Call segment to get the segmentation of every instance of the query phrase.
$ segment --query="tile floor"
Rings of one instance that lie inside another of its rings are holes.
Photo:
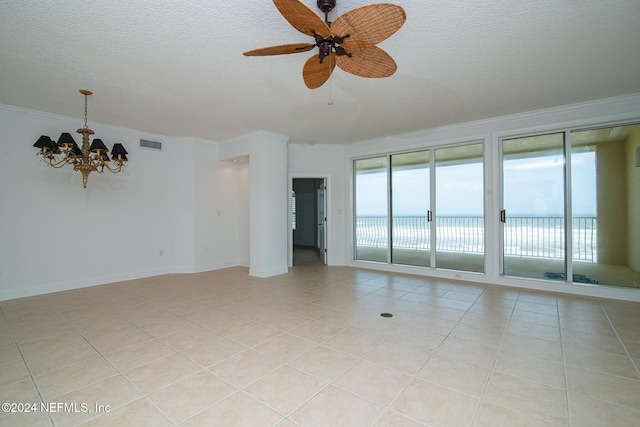
[[[243,267],[190,275],[170,275],[0,302],[0,401],[14,403],[10,410],[35,410],[21,413],[0,412],[0,426],[47,426],[200,425],[297,426],[640,426],[640,304],[560,295],[348,268],[313,265],[293,268],[289,274],[267,279],[250,278]],[[381,312],[393,313],[393,317],[383,319]]]

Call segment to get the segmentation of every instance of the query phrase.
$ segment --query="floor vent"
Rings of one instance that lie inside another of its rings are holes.
[[[148,140],[140,139],[140,147],[150,148],[152,149],[161,150],[162,148],[162,143],[160,142],[152,141]]]

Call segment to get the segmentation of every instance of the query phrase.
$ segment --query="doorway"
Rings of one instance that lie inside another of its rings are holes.
[[[326,225],[327,219],[327,189],[326,178],[293,178],[291,186],[291,253],[290,264],[295,266],[316,264],[321,265],[327,263],[327,229]]]

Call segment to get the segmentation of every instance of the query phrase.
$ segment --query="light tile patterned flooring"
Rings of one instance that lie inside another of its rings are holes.
[[[287,426],[640,426],[640,304],[545,293],[341,267],[312,266],[294,267],[289,274],[267,279],[251,278],[243,267],[190,275],[169,275],[1,302],[0,337],[0,401],[18,404],[37,402],[35,413],[0,412],[0,426],[144,425]],[[40,412],[39,402],[45,402],[57,411]],[[381,312],[394,313],[392,318],[380,317]]]

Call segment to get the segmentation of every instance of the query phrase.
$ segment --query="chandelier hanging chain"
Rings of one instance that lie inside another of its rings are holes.
[[[88,95],[86,94],[84,94],[84,128],[88,128],[88,122],[87,118],[88,114],[87,115],[88,107],[87,109],[88,101]]]

